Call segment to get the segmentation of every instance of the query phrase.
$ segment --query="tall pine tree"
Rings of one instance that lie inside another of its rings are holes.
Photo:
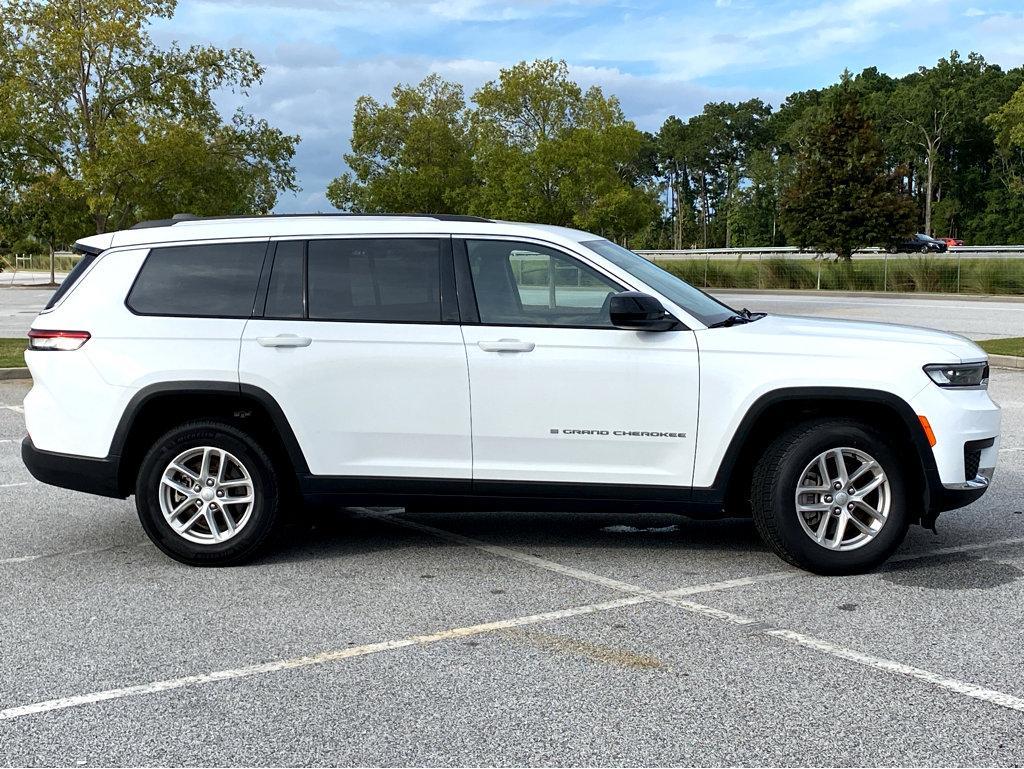
[[[835,252],[841,259],[850,260],[854,251],[869,246],[883,246],[910,235],[916,227],[916,213],[912,198],[900,192],[900,171],[886,167],[882,143],[870,120],[863,111],[859,95],[847,79],[828,99],[797,152],[796,171],[782,198],[781,222],[790,242],[804,249],[812,249],[822,253]]]

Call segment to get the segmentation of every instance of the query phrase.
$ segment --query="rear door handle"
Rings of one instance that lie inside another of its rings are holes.
[[[487,352],[532,352],[535,348],[535,343],[513,339],[502,339],[495,341],[482,341],[478,342],[479,348]]]
[[[299,347],[308,347],[311,343],[311,338],[288,334],[282,334],[277,336],[267,337],[258,337],[256,341],[262,346],[274,348]]]

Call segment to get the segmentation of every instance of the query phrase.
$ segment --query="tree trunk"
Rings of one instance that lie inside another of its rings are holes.
[[[932,210],[933,175],[935,155],[935,151],[929,146],[928,156],[925,205],[924,235],[932,236],[931,222]]]
[[[52,245],[48,245],[49,251],[50,273],[50,285],[56,285],[55,276],[55,251]]]
[[[708,248],[708,220],[709,212],[707,188],[707,182],[705,174],[702,171],[701,178],[701,194],[702,216],[703,240],[703,248]]]

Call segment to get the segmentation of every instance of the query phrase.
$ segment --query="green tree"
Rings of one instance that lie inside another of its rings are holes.
[[[500,72],[498,80],[485,84],[472,97],[477,107],[473,116],[476,138],[476,168],[480,183],[471,202],[471,210],[482,215],[594,229],[610,237],[625,239],[657,218],[659,209],[650,177],[653,167],[649,142],[623,114],[618,100],[593,87],[584,92],[569,76],[565,61],[542,60],[531,63],[523,62]]]
[[[665,165],[673,176],[669,185],[679,193],[685,193],[689,203],[695,207],[693,217],[699,225],[701,243],[705,248],[716,241],[728,247],[732,244],[736,210],[741,203],[740,190],[747,175],[747,167],[750,156],[764,146],[770,107],[757,98],[736,104],[721,102],[707,104],[701,113],[691,118],[684,124],[673,116],[663,124],[660,136]],[[689,213],[683,214],[680,205],[675,205],[677,232],[681,234],[683,220],[689,218]]]
[[[50,284],[55,286],[55,251],[72,243],[86,231],[91,222],[88,206],[77,185],[60,174],[52,173],[19,190],[18,194],[0,214],[0,231],[5,233],[4,239],[13,242],[17,240],[30,240],[46,248],[50,258]]]
[[[796,156],[796,168],[792,181],[783,194],[781,214],[783,227],[790,241],[802,249],[813,249],[819,252],[835,252],[841,259],[849,260],[857,249],[873,245],[885,245],[910,234],[914,230],[916,215],[912,201],[899,191],[899,175],[886,168],[884,152],[879,136],[863,110],[860,97],[848,82],[830,95],[818,120],[810,127],[805,141]]]
[[[211,97],[217,89],[232,88],[245,93],[262,78],[263,70],[249,51],[198,46],[157,48],[146,31],[152,17],[171,18],[177,0],[8,0],[0,27],[0,71],[5,75],[0,84],[0,143],[7,136],[7,154],[18,170],[10,172],[15,198],[38,180],[56,178],[71,199],[85,199],[96,232],[125,226],[133,221],[183,209],[205,214],[265,212],[273,206],[279,190],[296,190],[292,160],[297,140],[240,111],[225,124]]]
[[[351,170],[332,181],[327,192],[328,199],[339,209],[370,213],[393,212],[454,213],[466,210],[470,193],[474,186],[473,145],[470,127],[470,113],[465,102],[462,87],[432,74],[415,87],[399,85],[392,91],[392,105],[382,104],[368,95],[357,99],[353,120],[352,151],[343,157]]]

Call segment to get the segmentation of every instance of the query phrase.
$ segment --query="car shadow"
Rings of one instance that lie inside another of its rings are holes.
[[[398,520],[438,529],[442,532],[528,552],[532,549],[564,549],[569,552],[590,549],[617,550],[681,550],[712,553],[764,553],[766,549],[749,519],[695,520],[672,514],[557,512],[532,513],[510,512],[406,512],[402,510],[374,511],[368,515],[360,509],[339,508],[308,513],[303,524],[289,527],[278,543],[261,561],[267,563],[332,558],[413,547],[451,547],[452,543],[439,535],[403,526]]]

